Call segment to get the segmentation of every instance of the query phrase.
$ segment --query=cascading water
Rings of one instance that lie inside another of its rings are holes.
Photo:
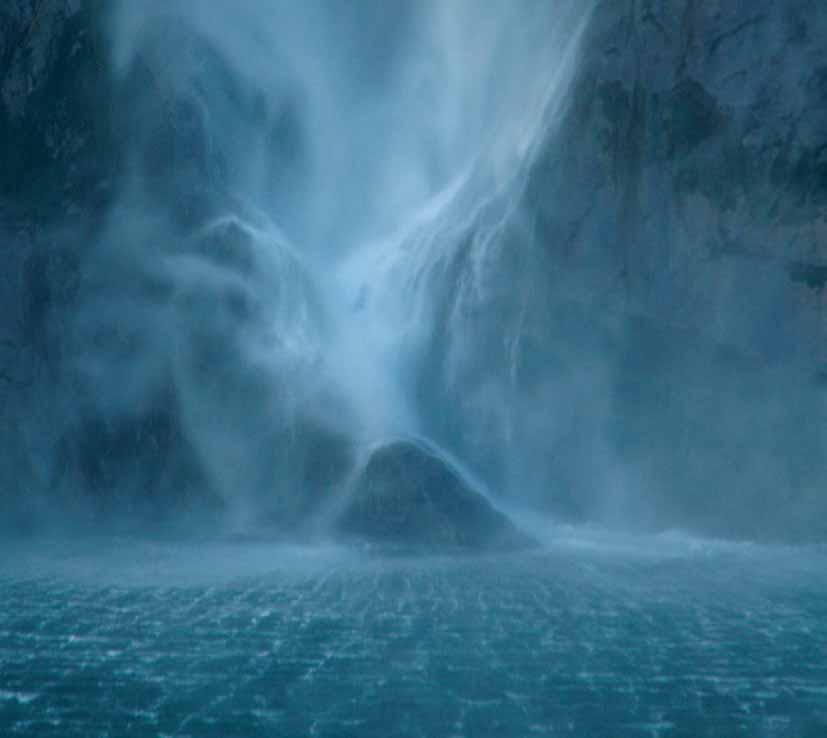
[[[791,429],[798,414],[752,414],[755,385],[707,394],[709,353],[652,340],[650,358],[645,321],[618,312],[617,283],[607,276],[624,244],[600,216],[606,200],[588,201],[568,178],[595,163],[577,153],[558,169],[585,109],[621,117],[635,142],[657,95],[595,81],[591,43],[608,44],[599,65],[625,57],[605,29],[620,17],[623,37],[650,26],[690,59],[702,3],[686,1],[676,32],[654,4],[553,0],[113,0],[107,3],[15,0],[0,13],[0,64],[9,57],[2,33],[17,11],[31,23],[13,38],[25,51],[51,24],[65,21],[64,60],[43,96],[56,118],[35,105],[33,135],[72,108],[75,88],[91,87],[98,127],[78,126],[107,164],[99,171],[78,154],[54,187],[31,166],[32,254],[0,273],[2,307],[15,315],[6,293],[18,272],[27,280],[20,320],[35,365],[28,386],[19,365],[0,366],[2,439],[0,502],[0,735],[40,738],[167,736],[182,738],[469,736],[575,738],[813,738],[827,735],[827,582],[824,546],[749,544],[698,539],[679,532],[629,533],[630,512],[645,523],[645,506],[635,507],[651,444],[682,443],[692,473],[713,459],[749,461],[715,481],[768,479],[753,500],[788,471],[817,478],[820,436],[814,432],[788,466],[759,456],[770,441],[784,440],[780,457],[807,433],[783,438],[751,420],[767,416]],[[718,120],[699,91],[683,83],[667,130]],[[708,60],[792,4],[755,2],[767,11],[716,35]],[[638,185],[623,145],[607,132],[605,177]],[[4,77],[0,68],[0,137],[11,131],[4,114],[38,76]],[[544,221],[548,200],[577,208],[596,232],[569,230],[565,216]],[[38,199],[67,186],[71,205],[43,223]],[[695,383],[673,403],[662,376],[685,360],[675,376]],[[69,185],[84,167],[102,174],[85,200]],[[729,432],[748,453],[728,457],[705,453]],[[681,514],[700,502],[669,487],[664,494]],[[14,69],[36,67],[50,55],[37,45]],[[724,483],[726,510],[749,506]],[[62,140],[71,152],[89,152],[82,136]],[[790,23],[782,34],[802,38],[812,29]],[[19,348],[2,333],[0,361]],[[686,413],[684,427],[661,418],[674,409]],[[816,518],[804,497],[795,515]],[[715,23],[730,11],[712,2]],[[637,58],[637,72],[661,56]],[[728,414],[709,409],[721,397]],[[93,54],[96,32],[106,53]],[[724,432],[707,432],[713,416]]]
[[[430,436],[451,447],[451,436],[433,430],[441,386],[427,387],[430,357],[443,347],[447,357],[441,384],[451,385],[469,362],[482,369],[502,347],[470,342],[467,315],[504,299],[518,305],[524,297],[497,274],[499,251],[531,248],[530,243],[505,243],[504,231],[523,220],[521,198],[532,163],[549,141],[565,102],[589,5],[561,0],[552,4],[496,2],[480,14],[475,3],[425,3],[390,12],[369,1],[344,9],[333,3],[167,4],[120,3],[112,9],[113,62],[117,83],[132,107],[124,112],[128,171],[120,200],[91,253],[75,322],[79,349],[72,380],[87,389],[77,422],[130,423],[160,402],[171,403],[178,431],[202,478],[188,483],[209,485],[241,527],[254,519],[289,520],[316,508],[321,490],[308,491],[321,446],[335,468],[318,486],[334,487],[352,448],[397,436]],[[460,405],[446,412],[461,428],[477,422]],[[519,326],[502,330],[501,341],[519,341]],[[501,405],[510,402],[506,387],[496,387]],[[498,457],[511,453],[507,442]]]

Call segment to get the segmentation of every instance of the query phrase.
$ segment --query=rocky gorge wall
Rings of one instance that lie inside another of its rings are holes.
[[[825,87],[827,11],[814,2],[686,2],[614,4],[614,17],[597,13],[572,120],[574,169],[590,190],[584,200],[599,206],[579,223],[557,224],[582,243],[598,243],[600,227],[612,253],[609,283],[601,285],[621,311],[633,316],[619,365],[616,407],[627,420],[613,435],[634,437],[622,453],[632,456],[650,486],[670,491],[652,492],[667,517],[690,519],[711,530],[741,529],[746,535],[823,534],[818,512],[824,503],[827,444],[824,383],[827,342],[826,243],[825,239],[827,98]],[[637,430],[649,449],[634,449]],[[599,212],[610,214],[601,227]]]
[[[579,51],[577,72],[565,105],[550,123],[545,145],[527,168],[519,205],[487,242],[483,261],[472,231],[432,291],[440,315],[418,374],[417,393],[426,429],[505,495],[568,520],[605,522],[642,528],[683,527],[711,535],[818,540],[827,536],[827,240],[827,10],[811,0],[732,2],[601,0],[596,4]],[[200,496],[205,476],[183,433],[175,402],[161,391],[150,411],[124,421],[95,417],[72,368],[83,347],[74,320],[90,287],[90,258],[136,165],[154,182],[144,195],[184,230],[204,219],[215,200],[226,197],[227,169],[199,127],[198,105],[216,103],[154,84],[151,65],[136,63],[131,76],[113,79],[104,3],[78,0],[15,0],[0,10],[0,319],[0,498],[6,518],[20,526],[55,506],[56,496],[72,501],[89,482],[108,495],[126,477],[162,507]],[[321,447],[334,476],[348,464],[326,435],[293,453],[291,459]],[[198,192],[174,183],[195,172],[203,186]],[[289,156],[278,155],[272,166],[290,166]],[[130,160],[137,139],[141,162]]]
[[[590,204],[592,213],[611,213],[614,226],[611,242],[627,298],[670,324],[694,328],[766,361],[799,359],[812,367],[824,365],[824,302],[819,296],[825,282],[825,188],[824,135],[827,113],[825,78],[827,14],[813,2],[687,2],[602,4],[591,30],[571,121],[572,159],[565,164],[577,177],[569,182],[573,201]],[[563,227],[564,238],[587,219],[576,211]],[[600,239],[584,237],[580,226],[578,241],[592,244]]]
[[[457,289],[445,299],[443,315],[458,326],[435,337],[435,360],[425,383],[447,388],[435,404],[461,407],[457,418],[436,410],[435,433],[454,440],[503,487],[527,491],[557,513],[577,519],[619,520],[628,525],[688,526],[714,534],[753,537],[822,538],[827,452],[825,381],[827,338],[825,199],[827,12],[818,2],[749,2],[597,2],[580,52],[578,72],[568,103],[529,172],[520,209],[499,232],[474,291]],[[471,271],[476,260],[473,233],[458,270]],[[476,358],[486,345],[494,359],[482,372]],[[481,299],[479,285],[492,285],[502,273],[510,275]]]

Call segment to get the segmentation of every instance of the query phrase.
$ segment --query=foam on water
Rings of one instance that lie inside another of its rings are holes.
[[[151,735],[202,736],[313,735],[680,736],[814,736],[827,725],[827,586],[824,550],[722,545],[681,539],[623,540],[574,535],[536,553],[498,557],[389,559],[337,548],[307,548],[241,543],[166,544],[123,540],[113,547],[72,544],[17,552],[0,566],[0,592],[6,605],[0,613],[0,732],[12,735]]]

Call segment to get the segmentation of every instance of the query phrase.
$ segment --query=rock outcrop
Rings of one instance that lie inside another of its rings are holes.
[[[512,550],[532,546],[531,538],[517,529],[511,521],[494,507],[451,462],[435,449],[413,440],[398,440],[375,447],[352,485],[346,506],[336,522],[336,530],[345,536],[368,542],[406,548],[472,551],[476,552]]]

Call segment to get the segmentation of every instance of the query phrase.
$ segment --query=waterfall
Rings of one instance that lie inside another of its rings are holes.
[[[479,325],[526,302],[520,274],[501,272],[504,259],[531,268],[523,256],[535,249],[524,194],[529,174],[553,150],[555,126],[564,113],[590,5],[576,0],[494,0],[481,7],[470,0],[386,5],[378,0],[293,2],[202,3],[118,0],[104,12],[119,170],[112,205],[99,214],[91,236],[74,236],[81,274],[65,324],[65,365],[58,378],[59,421],[32,433],[53,442],[51,481],[69,498],[90,487],[97,504],[116,509],[142,498],[161,508],[207,495],[238,527],[262,519],[288,526],[308,517],[351,472],[360,449],[389,438],[418,437],[442,446],[488,482],[503,483],[476,462],[488,452],[465,442],[480,426],[480,396],[487,393],[501,409],[514,404],[512,383],[497,370],[504,354],[517,374],[520,322],[506,321],[487,336]],[[507,465],[515,416],[504,417],[486,447],[499,465]],[[455,400],[471,374],[464,401]]]

